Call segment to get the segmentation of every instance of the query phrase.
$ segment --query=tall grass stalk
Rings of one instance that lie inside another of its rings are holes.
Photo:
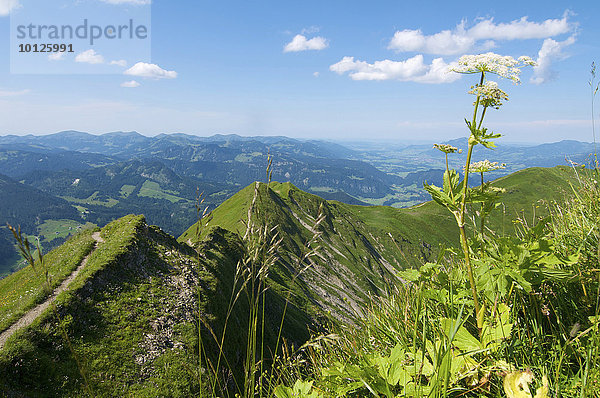
[[[588,82],[591,92],[591,118],[592,130],[594,146],[594,167],[597,171],[599,167],[597,152],[597,146],[595,130],[595,115],[594,110],[595,98],[597,93],[600,88],[600,82],[596,83],[595,81],[596,75],[596,66],[595,62],[592,62],[590,70],[590,74],[591,76]]]
[[[256,183],[253,196],[245,223],[245,230],[242,239],[243,254],[236,267],[232,289],[223,323],[222,331],[218,337],[210,325],[199,313],[199,374],[204,360],[209,382],[200,388],[215,397],[219,394],[229,394],[230,387],[224,385],[220,375],[223,367],[231,374],[237,374],[236,370],[232,368],[225,351],[226,337],[230,320],[234,310],[240,299],[245,298],[248,304],[248,309],[246,330],[247,338],[243,363],[243,384],[233,376],[235,396],[248,397],[271,395],[271,391],[283,375],[276,371],[274,364],[278,357],[280,346],[282,342],[285,319],[292,292],[292,288],[298,277],[313,264],[309,260],[319,248],[312,247],[320,236],[319,227],[324,218],[322,205],[313,227],[313,235],[306,245],[306,249],[298,256],[297,271],[293,276],[288,289],[276,336],[274,350],[267,356],[266,335],[266,304],[269,287],[268,275],[270,269],[276,265],[279,260],[278,251],[283,240],[278,225],[272,225],[268,212],[262,212],[266,204],[260,202],[271,195],[271,185],[273,158],[269,153],[267,159],[266,184]],[[211,335],[203,337],[212,339],[217,344],[218,352],[216,360],[213,364],[203,349],[201,326],[205,327]],[[202,211],[203,195],[198,195],[196,207],[197,212],[196,239],[200,241],[206,213],[206,207]],[[199,267],[201,263],[199,246],[197,251]],[[308,265],[303,264],[308,261]]]

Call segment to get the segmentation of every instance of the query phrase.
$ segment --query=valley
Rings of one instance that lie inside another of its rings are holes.
[[[146,137],[136,133],[110,133],[97,136],[79,132],[70,131],[44,136],[0,136],[0,169],[5,175],[0,178],[2,186],[0,216],[1,224],[21,225],[24,232],[32,236],[40,236],[43,248],[49,249],[58,246],[72,232],[95,225],[101,226],[127,214],[145,214],[149,223],[159,225],[167,232],[176,235],[183,233],[196,216],[196,200],[201,193],[204,205],[211,211],[239,190],[255,181],[265,181],[267,156],[273,156],[272,180],[289,182],[301,189],[328,199],[356,205],[407,207],[425,202],[429,197],[422,188],[425,181],[440,185],[444,157],[428,145],[385,145],[357,143],[340,144],[322,141],[301,141],[283,137],[242,137],[234,135],[220,135],[201,137],[179,134]],[[491,159],[508,159],[507,169],[492,173],[492,179],[532,166],[549,167],[567,163],[564,156],[568,153],[573,162],[585,163],[592,148],[591,144],[572,142],[535,146],[506,146],[487,153]],[[0,277],[20,268],[10,234],[4,227],[0,227]],[[451,157],[451,165],[461,163],[463,155]]]

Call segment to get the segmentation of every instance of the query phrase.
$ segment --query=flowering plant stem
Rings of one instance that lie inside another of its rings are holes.
[[[470,286],[474,302],[475,312],[476,318],[479,318],[478,315],[480,311],[480,307],[478,299],[476,286],[473,274],[472,265],[471,265],[469,249],[465,228],[465,207],[466,203],[467,189],[465,188],[461,205],[459,223],[461,243],[465,258],[465,263],[467,268]],[[464,182],[466,188],[468,181],[468,169],[470,162],[474,145],[469,143],[468,149],[466,167]],[[482,326],[478,319],[478,328],[481,333]]]
[[[480,100],[480,94],[478,94],[475,102],[474,109],[473,120],[471,126],[471,133],[468,142],[468,146],[464,180],[464,186],[459,216],[459,224],[461,243],[465,258],[465,263],[467,268],[470,286],[474,302],[475,312],[475,316],[477,320],[477,325],[481,335],[482,325],[479,319],[480,307],[471,263],[470,259],[470,255],[465,228],[465,211],[467,199],[469,170],[472,156],[473,149],[477,142],[474,136],[474,129],[476,129],[477,123],[477,116]],[[485,113],[487,107],[484,107],[479,124],[479,129],[482,124]],[[480,85],[484,84],[485,72],[481,71]]]

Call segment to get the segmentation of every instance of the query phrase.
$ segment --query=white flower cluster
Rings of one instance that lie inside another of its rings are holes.
[[[458,150],[458,148],[448,144],[434,144],[433,148],[437,149],[447,154],[450,153],[456,153],[457,151],[462,154],[462,150]]]
[[[472,86],[468,94],[472,94],[478,96],[480,100],[480,104],[486,107],[492,107],[498,109],[504,103],[501,101],[508,101],[509,98],[506,92],[499,88],[497,83],[493,81],[487,81],[482,85]]]
[[[505,163],[500,164],[497,162],[491,162],[487,159],[485,160],[471,163],[469,167],[469,173],[482,173],[507,168]]]
[[[504,78],[511,80],[516,84],[520,83],[519,75],[522,67],[527,66],[535,66],[536,64],[530,57],[524,56],[520,57],[516,60],[510,56],[503,56],[490,52],[489,53],[474,55],[463,55],[458,61],[458,66],[450,69],[456,73],[470,74],[484,72],[494,73]]]

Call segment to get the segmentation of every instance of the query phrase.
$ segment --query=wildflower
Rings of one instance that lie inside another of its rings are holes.
[[[483,85],[479,85],[473,86],[469,93],[475,95],[479,97],[479,103],[486,107],[492,107],[498,110],[502,104],[502,101],[508,101],[508,96],[506,92],[499,88],[497,83],[493,81],[486,81]]]
[[[469,166],[469,173],[482,173],[507,168],[505,163],[500,164],[497,162],[491,162],[487,159],[485,160],[471,163]]]
[[[530,57],[522,56],[516,60],[510,56],[503,56],[490,52],[489,53],[474,55],[463,55],[458,61],[458,66],[450,69],[452,71],[464,74],[471,74],[483,72],[488,72],[513,81],[516,85],[520,83],[519,75],[522,67],[527,66],[535,66],[536,64]]]
[[[517,60],[525,65],[534,67],[537,66],[537,62],[532,59],[531,57],[527,56],[520,56]]]
[[[445,144],[434,144],[433,148],[437,149],[447,154],[452,153],[454,153],[458,151],[458,148],[455,147],[451,145]]]

